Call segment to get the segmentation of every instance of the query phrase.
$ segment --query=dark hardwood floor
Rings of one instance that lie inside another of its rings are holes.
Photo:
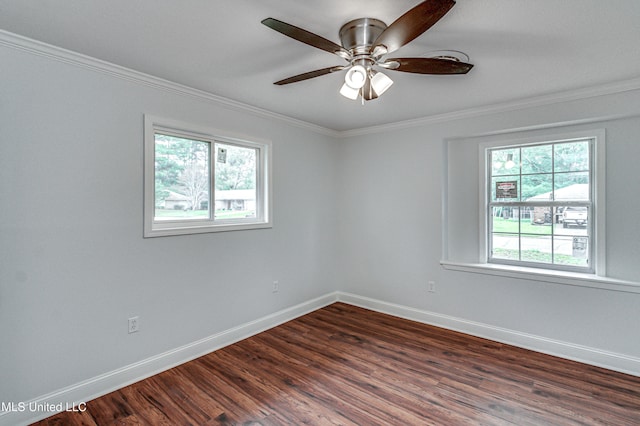
[[[503,425],[640,425],[640,378],[574,362],[374,312],[340,303],[336,303],[203,357],[89,402],[85,413],[63,413],[42,421],[38,425],[288,425],[459,425],[464,424]]]

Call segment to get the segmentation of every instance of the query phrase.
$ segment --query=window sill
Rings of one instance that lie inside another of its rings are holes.
[[[444,269],[448,270],[521,279],[540,281],[558,284],[569,285],[632,293],[640,293],[640,283],[612,278],[580,273],[548,270],[505,265],[472,263],[464,263],[441,260],[440,263]]]
[[[186,226],[172,226],[169,224],[162,224],[165,226],[149,229],[145,229],[144,234],[144,238],[196,234],[222,232],[272,228],[272,222],[249,222],[230,224],[231,223],[205,224],[200,226],[190,223]]]

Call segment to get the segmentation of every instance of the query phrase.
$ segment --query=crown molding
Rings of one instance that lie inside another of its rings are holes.
[[[500,103],[435,115],[364,128],[339,132],[339,138],[345,138],[380,133],[388,131],[405,129],[420,126],[469,118],[491,114],[508,112],[516,110],[545,106],[553,104],[586,99],[630,91],[640,90],[640,76],[632,79],[624,80],[583,88],[565,91],[557,93],[526,98]]]
[[[0,30],[0,45],[86,69],[157,89],[209,102],[228,109],[248,113],[260,117],[280,121],[290,125],[335,138],[339,135],[337,131],[260,108],[207,92],[124,67],[79,53],[12,33],[4,30]]]
[[[259,117],[277,120],[286,124],[338,139],[346,139],[352,137],[386,132],[498,113],[502,113],[520,109],[531,108],[631,91],[640,90],[640,77],[578,89],[473,108],[363,128],[340,131],[321,126],[237,101],[127,68],[105,61],[2,30],[0,30],[0,45],[87,69],[169,92],[202,100],[233,110],[252,114]]]

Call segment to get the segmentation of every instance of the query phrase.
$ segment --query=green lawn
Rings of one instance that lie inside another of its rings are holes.
[[[504,219],[501,217],[493,217],[493,232],[508,233],[518,233],[518,219]],[[528,220],[526,219],[521,222],[521,227],[520,232],[523,233],[530,234],[551,235],[551,231],[552,227],[551,224],[547,224],[541,225],[533,224]]]
[[[493,257],[498,259],[519,260],[531,262],[547,263],[551,263],[551,253],[547,253],[536,250],[528,250],[522,252],[523,259],[518,258],[518,249],[513,249],[493,248]],[[587,266],[586,259],[578,258],[572,256],[554,253],[555,261],[554,263],[560,265],[568,265]]]
[[[255,211],[231,211],[219,210],[215,212],[215,218],[218,219],[243,218],[248,217],[255,217]]]
[[[155,208],[155,217],[164,218],[164,217],[179,218],[204,218],[208,216],[208,210],[181,210],[163,209]]]
[[[586,259],[574,257],[566,254],[554,253],[552,262],[552,255],[550,251],[548,252],[536,250],[523,250],[521,254],[523,258],[519,259],[519,251],[516,249],[493,247],[493,256],[498,259],[519,260],[530,262],[568,265],[587,266]],[[543,237],[551,236],[552,230],[552,224],[547,224],[541,225],[533,224],[525,218],[520,224],[520,230],[521,234],[526,234],[526,239],[537,238],[536,235]],[[493,232],[509,234],[518,234],[518,220],[514,219],[504,219],[501,217],[493,217]]]
[[[206,210],[172,210],[158,209],[155,210],[155,218],[193,218],[195,219],[200,218],[207,218],[210,213]],[[217,219],[244,218],[250,215],[255,215],[255,211],[245,211],[223,210],[219,210],[214,212],[216,220]]]

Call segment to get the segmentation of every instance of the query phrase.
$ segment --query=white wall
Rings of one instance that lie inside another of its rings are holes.
[[[213,102],[100,72],[0,45],[0,337],[0,401],[26,401],[156,355],[336,290],[334,233],[336,218],[331,200],[338,186],[335,177],[336,141],[326,135],[257,114],[225,108]],[[143,239],[143,117],[146,113],[273,141],[274,223],[273,229]],[[140,315],[141,332],[128,335],[127,317]],[[279,280],[280,293],[272,294],[272,280]]]
[[[574,348],[589,348],[590,353],[607,352],[611,357],[630,357],[638,367],[640,358],[640,334],[635,320],[640,313],[640,294],[448,270],[441,268],[439,260],[478,263],[478,144],[469,142],[447,142],[455,138],[521,129],[558,128],[560,132],[588,126],[605,128],[607,136],[607,222],[607,265],[609,275],[622,280],[640,282],[640,227],[636,220],[640,209],[638,159],[640,155],[640,90],[587,98],[482,114],[468,114],[467,118],[428,121],[409,127],[351,136],[340,147],[343,210],[340,225],[341,290],[356,295],[417,310],[466,330],[476,329],[491,337],[507,334],[515,341],[525,335],[541,344],[549,340]],[[449,206],[443,206],[441,195],[447,189],[442,176],[446,173],[444,149],[456,158],[449,161]],[[449,207],[448,253],[443,253],[443,207]],[[436,293],[427,292],[428,280],[436,281]]]

